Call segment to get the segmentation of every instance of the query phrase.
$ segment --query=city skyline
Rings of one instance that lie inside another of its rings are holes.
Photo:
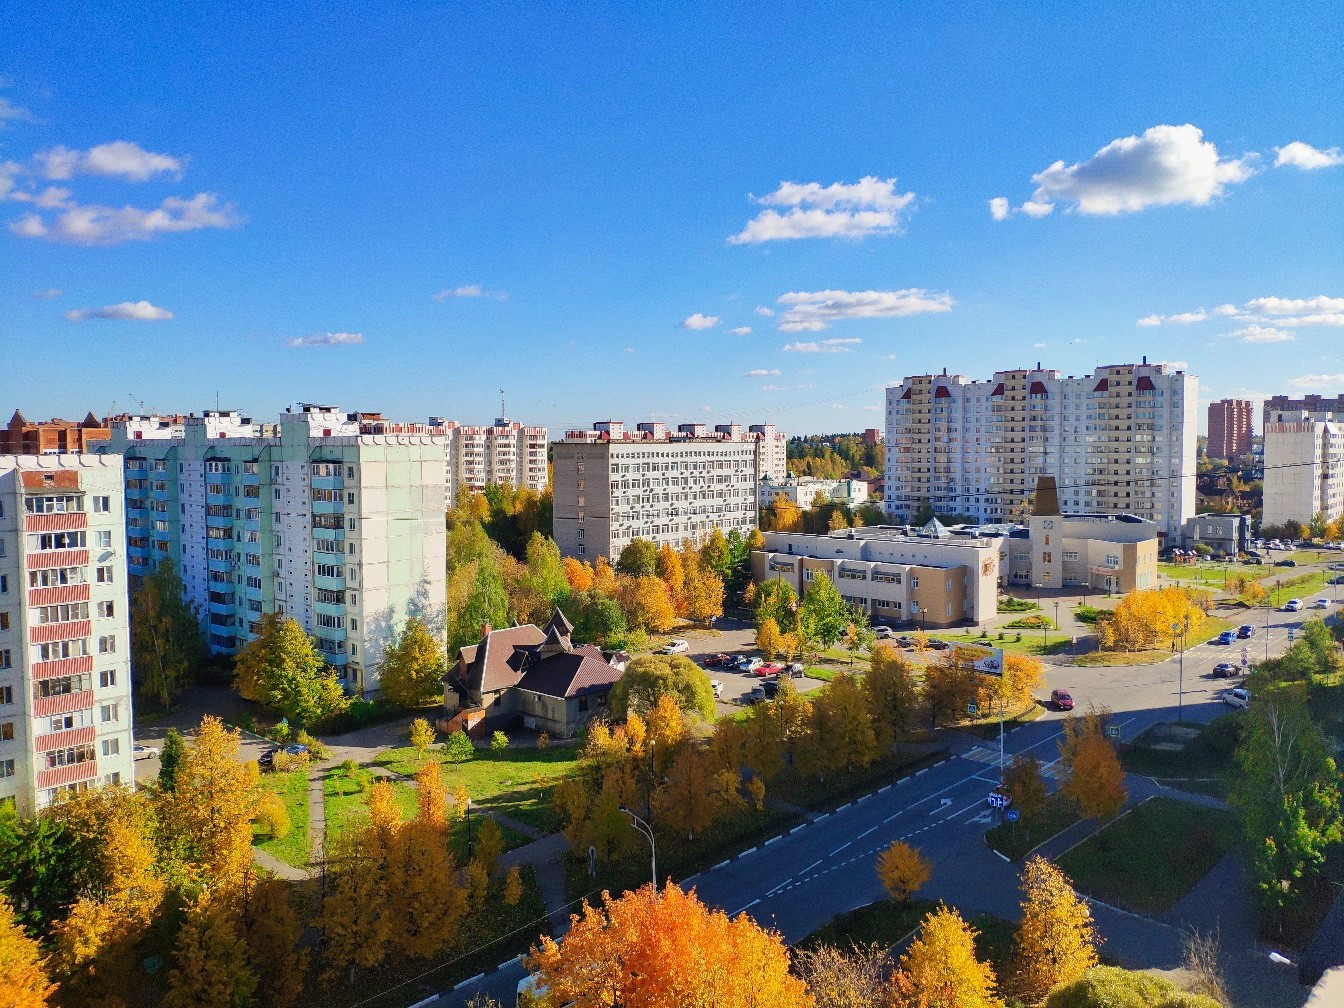
[[[1344,188],[1338,56],[1313,42],[1331,33],[1330,13],[1304,5],[1294,15],[1251,9],[1215,24],[1186,11],[1132,11],[1084,23],[1058,12],[898,11],[875,25],[840,10],[807,25],[709,12],[385,12],[376,26],[330,10],[233,19],[202,11],[126,15],[118,46],[106,47],[95,15],[16,14],[12,30],[31,43],[0,58],[0,235],[11,267],[0,281],[0,335],[17,374],[39,375],[55,356],[80,362],[55,382],[32,382],[10,394],[28,417],[227,408],[268,416],[290,402],[334,402],[410,422],[438,414],[488,424],[504,388],[510,416],[560,432],[603,415],[629,420],[773,422],[791,434],[882,427],[882,385],[943,368],[969,375],[1041,364],[1070,374],[1149,357],[1198,374],[1201,409],[1209,400],[1344,390],[1344,358],[1332,337],[1344,323],[1344,243],[1336,207]],[[825,72],[801,72],[788,53],[811,51]],[[217,59],[190,56],[209,40]]]

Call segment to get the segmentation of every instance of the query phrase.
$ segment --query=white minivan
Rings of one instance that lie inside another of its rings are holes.
[[[1290,599],[1285,604],[1282,611],[1291,612],[1298,612],[1302,610],[1303,604],[1300,599]]]

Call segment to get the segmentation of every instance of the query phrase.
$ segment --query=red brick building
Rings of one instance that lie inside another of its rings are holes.
[[[110,431],[105,421],[100,421],[91,412],[80,422],[69,421],[58,418],[36,423],[27,421],[20,411],[16,410],[6,428],[0,428],[0,455],[39,455],[55,453],[79,453],[93,451],[92,442],[109,441]]]
[[[1207,458],[1232,460],[1251,452],[1253,404],[1246,400],[1224,399],[1210,404],[1208,411],[1208,431]]]

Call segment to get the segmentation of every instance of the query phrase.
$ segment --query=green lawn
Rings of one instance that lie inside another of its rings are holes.
[[[1238,739],[1239,726],[1245,716],[1239,711],[1218,717],[1210,726],[1199,726],[1199,735],[1178,752],[1153,747],[1169,740],[1163,732],[1164,725],[1158,725],[1146,731],[1121,753],[1121,761],[1126,771],[1150,777],[1166,786],[1221,798],[1226,796],[1228,787],[1236,772],[1233,755]]]
[[[1168,911],[1208,873],[1232,846],[1238,833],[1232,812],[1201,807],[1166,798],[1152,798],[1121,817],[1059,858],[1058,864],[1073,880],[1080,892],[1150,915]]]
[[[254,845],[260,849],[290,865],[301,868],[308,868],[311,850],[308,829],[309,814],[307,768],[301,768],[285,773],[272,773],[261,776],[261,786],[279,795],[289,815],[291,830],[285,837],[277,839],[264,839],[254,826]]]
[[[1011,858],[1020,858],[1039,845],[1080,820],[1076,804],[1061,793],[1057,792],[1048,799],[1044,808],[1038,815],[1011,823],[1006,822],[986,832],[986,842],[995,850]]]
[[[966,633],[933,632],[929,636],[954,644],[975,644],[980,646],[1001,648],[1006,652],[1036,656],[1060,654],[1066,654],[1071,646],[1071,635],[1066,635],[1057,630],[1022,629],[1007,631],[992,630],[987,638],[978,632]]]
[[[1222,564],[1209,562],[1203,562],[1196,565],[1161,563],[1158,566],[1159,573],[1169,580],[1198,584],[1203,587],[1218,591],[1223,591],[1227,579],[1252,569],[1239,563]]]
[[[1261,581],[1269,593],[1269,604],[1274,607],[1280,607],[1291,598],[1302,598],[1305,604],[1313,601],[1316,596],[1325,594],[1326,580],[1334,574],[1323,571],[1315,571],[1304,574],[1295,574],[1289,569],[1280,569]],[[1282,582],[1283,588],[1274,587],[1277,582]]]
[[[939,905],[934,901],[914,899],[905,904],[888,901],[870,904],[838,916],[800,942],[799,947],[806,949],[824,945],[845,949],[855,945],[862,946],[874,944],[887,948],[897,945],[921,924],[924,917]],[[976,933],[975,946],[977,958],[990,963],[1000,977],[1006,977],[1013,950],[1014,927],[1010,922],[987,914],[981,914],[967,920]]]
[[[462,783],[474,803],[517,819],[545,833],[556,832],[562,825],[551,805],[550,793],[554,783],[572,772],[578,749],[574,745],[553,745],[543,750],[532,748],[511,748],[501,751],[477,750],[472,760],[460,763],[445,762],[439,749],[430,750],[430,758],[441,762],[445,782],[451,794]],[[385,751],[374,762],[404,776],[413,776],[420,763],[414,749],[408,747]]]

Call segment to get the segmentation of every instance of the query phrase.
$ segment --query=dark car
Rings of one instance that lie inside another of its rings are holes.
[[[932,650],[943,650],[950,649],[952,645],[945,641],[937,639],[930,639],[927,643],[927,647]]]
[[[1285,560],[1276,561],[1274,565],[1276,567],[1281,567],[1292,568],[1297,566],[1296,561],[1291,559],[1283,559]]]
[[[1237,633],[1238,638],[1242,639],[1246,639],[1254,636],[1255,630],[1253,625],[1246,624],[1239,627]]]
[[[765,690],[763,686],[756,686],[740,697],[740,704],[750,706],[765,701],[767,697]]]
[[[761,684],[761,689],[763,690],[764,696],[767,700],[772,700],[776,698],[779,688],[779,683],[778,679],[769,679]]]
[[[1257,556],[1249,556],[1242,561],[1243,564],[1250,565],[1263,565],[1263,559]]]
[[[1069,692],[1063,689],[1054,689],[1051,694],[1051,701],[1059,711],[1070,711],[1074,709],[1074,700]]]
[[[275,746],[262,754],[258,759],[258,766],[263,769],[269,769],[273,768],[276,754],[282,752],[291,756],[306,756],[310,753],[307,746],[295,743],[282,746]]]
[[[1239,668],[1235,664],[1226,662],[1216,664],[1211,672],[1214,678],[1233,678],[1239,674]]]

